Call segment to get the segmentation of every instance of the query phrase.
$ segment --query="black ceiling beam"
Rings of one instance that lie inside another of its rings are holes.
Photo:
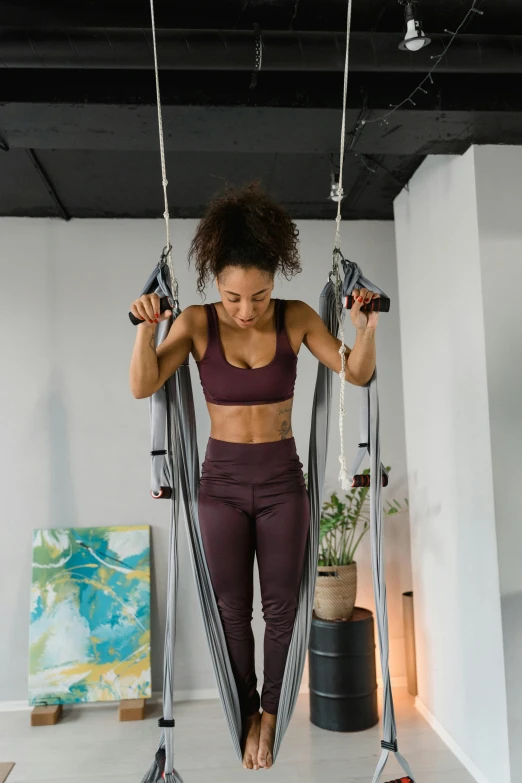
[[[39,175],[46,189],[62,218],[66,221],[70,221],[70,216],[56,191],[56,189],[48,173],[42,165],[37,155],[33,149],[26,150],[28,156]]]
[[[249,0],[195,0],[174,3],[170,0],[155,0],[156,19],[159,26],[183,29],[199,28],[250,29],[255,22],[265,29],[346,30],[346,0]],[[67,27],[96,25],[100,27],[150,27],[150,6],[142,0],[78,0],[68,3],[59,0],[0,0],[0,17],[4,26],[43,27]],[[365,0],[353,3],[352,30],[361,30],[398,31],[402,28],[404,13],[397,0]],[[522,5],[519,0],[477,0],[477,7],[484,8],[484,16],[473,14],[470,18],[472,31],[505,34],[508,19],[510,33],[522,32]],[[421,0],[420,11],[426,34],[456,28],[471,5],[471,0]]]
[[[243,72],[184,72],[182,76],[178,72],[166,71],[160,77],[162,105],[227,107],[232,106],[307,108],[341,108],[343,75],[320,73],[261,73],[255,89],[249,89],[251,75]],[[0,104],[16,103],[145,105],[155,105],[156,99],[154,73],[141,71],[75,71],[72,79],[65,71],[44,69],[38,70],[18,69],[9,71],[0,82]],[[522,94],[519,75],[507,75],[499,79],[490,74],[460,75],[456,76],[434,73],[434,85],[424,83],[425,93],[418,91],[414,99],[419,109],[442,111],[522,111]],[[365,104],[370,110],[387,111],[390,105],[402,103],[421,82],[422,77],[414,74],[368,74],[354,73],[350,75],[347,104],[349,108],[359,109]],[[2,121],[0,114],[0,134]]]
[[[168,70],[160,76],[162,105],[229,107],[233,106],[307,108],[340,108],[342,99],[343,75],[320,73],[262,73],[254,90],[249,88],[251,78],[248,72],[185,72],[181,75]],[[154,73],[141,71],[74,71],[74,79],[65,71],[44,69],[38,70],[19,69],[8,71],[0,82],[0,107],[11,102],[82,105],[93,104],[134,105],[155,106],[156,98]],[[522,111],[522,94],[519,75],[507,75],[499,79],[489,74],[462,75],[454,76],[435,73],[434,84],[424,83],[425,93],[418,91],[413,99],[419,109],[442,111]],[[422,81],[422,77],[414,74],[368,74],[354,73],[350,75],[347,104],[349,108],[359,109],[364,105],[375,111],[388,111],[390,105],[402,103]],[[0,134],[2,121],[0,113]]]
[[[1,28],[0,33],[0,63],[4,69],[14,68],[101,69],[152,69],[151,31],[143,28],[78,28],[58,30],[14,28]],[[191,30],[161,29],[157,31],[159,64],[162,70],[252,71],[256,62],[256,32],[240,30]],[[262,43],[262,71],[338,72],[344,69],[345,35],[335,32],[269,31],[260,32]],[[448,35],[431,35],[432,45],[414,54],[398,50],[401,33],[376,33],[355,31],[350,37],[350,67],[352,71],[366,72],[425,73],[434,65],[433,57],[441,55],[450,40]],[[439,63],[438,70],[444,73],[475,73],[522,74],[522,36],[474,35],[459,35]]]
[[[258,153],[294,153],[305,154],[336,153],[339,147],[340,109],[310,109],[238,107],[164,106],[163,123],[166,149],[173,152]],[[0,130],[11,149],[110,150],[119,151],[158,150],[157,115],[154,106],[60,105],[17,103],[2,106]],[[386,125],[369,122],[387,111],[383,106],[380,111],[367,112],[364,132],[357,137],[356,151],[370,155],[383,154],[405,155],[462,153],[470,144],[498,143],[501,127],[503,144],[520,144],[522,140],[522,112],[425,111],[417,109],[395,111]],[[347,113],[348,135],[355,126],[361,110],[350,109]]]

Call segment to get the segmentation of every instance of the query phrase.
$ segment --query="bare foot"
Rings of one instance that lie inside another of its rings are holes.
[[[275,731],[277,716],[263,711],[261,718],[261,724],[259,742],[258,762],[260,767],[269,768],[273,765],[273,758],[272,754],[273,750],[275,735]]]
[[[259,711],[245,720],[243,726],[243,767],[247,769],[258,769],[258,751],[260,730],[261,718]]]

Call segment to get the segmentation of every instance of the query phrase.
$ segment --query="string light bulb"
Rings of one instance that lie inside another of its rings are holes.
[[[422,27],[422,22],[417,18],[416,7],[416,0],[402,0],[405,7],[405,17],[406,31],[404,39],[399,44],[399,49],[413,52],[419,50],[430,44],[431,39],[425,36]]]

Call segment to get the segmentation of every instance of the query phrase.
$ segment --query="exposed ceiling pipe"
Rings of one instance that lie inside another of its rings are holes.
[[[35,30],[4,28],[0,30],[0,68],[127,69],[151,69],[153,64],[150,29],[78,28],[54,30]],[[159,64],[162,70],[250,71],[254,69],[256,32],[235,30],[187,30],[161,29],[157,31]],[[262,49],[262,71],[290,71],[331,72],[343,71],[345,36],[335,32],[261,31]],[[439,71],[449,73],[476,73],[513,74],[522,73],[522,36],[474,35],[459,35],[437,67]],[[432,44],[428,49],[413,53],[399,51],[396,44],[401,34],[352,32],[350,46],[350,66],[352,71],[371,72],[427,72],[433,65],[433,56],[442,53],[450,36],[431,34]]]

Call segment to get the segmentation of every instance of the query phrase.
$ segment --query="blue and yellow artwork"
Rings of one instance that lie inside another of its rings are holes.
[[[151,697],[150,646],[150,526],[122,526],[60,529],[37,529],[33,535],[33,553],[30,626],[29,705],[109,701]]]

